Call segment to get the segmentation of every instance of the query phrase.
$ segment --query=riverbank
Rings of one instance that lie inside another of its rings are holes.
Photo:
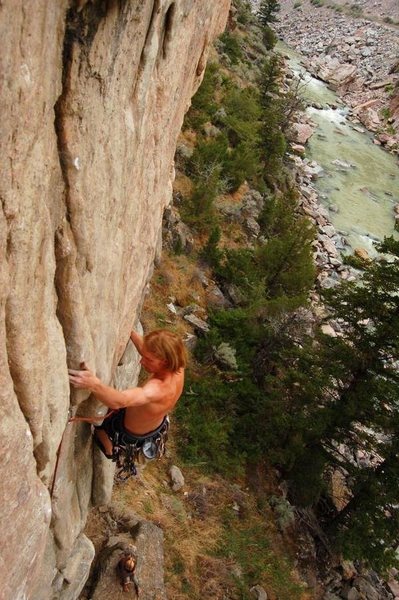
[[[375,243],[393,234],[398,210],[399,171],[395,157],[374,144],[370,135],[365,129],[353,123],[348,116],[349,109],[343,104],[341,99],[322,82],[311,75],[301,64],[301,56],[284,44],[279,43],[278,50],[285,60],[285,85],[287,89],[294,87],[303,98],[307,110],[296,115],[296,122],[291,133],[291,148],[294,155],[293,161],[295,169],[300,169],[299,186],[307,185],[310,179],[312,190],[306,192],[305,208],[311,217],[318,213],[318,206],[340,239],[338,251],[347,253],[356,252],[366,257],[364,250],[371,256],[376,256]],[[328,257],[323,249],[317,257],[319,262]],[[312,206],[306,206],[309,196],[313,199]],[[325,231],[319,231],[319,235],[324,236]],[[332,229],[328,228],[328,232],[333,236]]]
[[[304,56],[306,68],[314,75],[330,85],[350,108],[354,119],[358,119],[370,131],[375,134],[375,143],[380,144],[396,154],[399,150],[399,105],[398,70],[399,42],[398,27],[389,23],[380,23],[341,12],[334,4],[325,5],[323,0],[282,0],[278,23],[274,26],[280,37],[290,46]]]

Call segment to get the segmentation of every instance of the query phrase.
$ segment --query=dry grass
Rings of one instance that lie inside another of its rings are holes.
[[[243,245],[247,242],[247,237],[244,232],[240,224],[236,223],[229,223],[221,227],[221,236],[219,246],[224,249],[242,249]]]
[[[196,144],[197,136],[197,132],[191,129],[186,129],[182,131],[181,131],[178,138],[178,144],[183,143],[189,147],[194,148]]]
[[[201,307],[206,307],[205,291],[200,279],[198,268],[190,258],[184,255],[169,255],[164,253],[161,264],[155,269],[150,285],[150,292],[146,298],[143,309],[142,318],[145,330],[147,331],[161,327],[166,327],[181,335],[191,330],[189,324],[180,317],[174,314],[166,306],[172,302],[178,306],[183,307],[194,303]]]
[[[176,195],[176,193],[181,194],[182,197],[186,199],[191,197],[193,190],[194,186],[193,182],[190,178],[179,171],[176,173],[176,177],[173,183],[173,191]]]
[[[162,528],[165,538],[165,570],[167,583],[168,597],[175,599],[185,599],[198,597],[195,595],[186,595],[185,588],[189,587],[191,591],[200,597],[201,587],[201,574],[198,567],[200,558],[215,550],[221,533],[221,525],[218,521],[216,507],[211,505],[215,500],[213,491],[208,493],[216,485],[201,476],[185,473],[186,487],[191,492],[181,493],[172,493],[168,484],[168,466],[166,462],[148,464],[138,479],[133,479],[115,488],[114,499],[135,510],[140,517],[150,520]],[[198,500],[199,496],[204,499],[199,510]],[[204,519],[204,504],[207,517]]]
[[[175,600],[245,600],[250,598],[249,589],[251,585],[259,584],[266,588],[270,600],[311,600],[313,596],[302,588],[300,578],[287,559],[287,546],[275,526],[270,508],[266,506],[259,511],[256,498],[246,489],[244,480],[233,483],[218,477],[210,478],[187,466],[184,473],[186,483],[183,491],[175,493],[170,490],[168,471],[171,461],[170,455],[168,460],[149,464],[137,479],[133,479],[115,488],[113,499],[136,511],[139,516],[153,522],[163,529],[164,535],[165,574],[168,597]]]

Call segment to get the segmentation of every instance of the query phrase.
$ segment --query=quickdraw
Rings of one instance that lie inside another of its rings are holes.
[[[168,436],[169,424],[169,420],[167,416],[160,426],[155,430],[144,436],[134,435],[128,432],[120,431],[115,431],[111,438],[113,445],[113,453],[112,460],[116,463],[117,469],[115,477],[117,481],[125,481],[131,477],[137,475],[137,465],[141,459],[152,460],[156,458],[161,458],[164,454]]]

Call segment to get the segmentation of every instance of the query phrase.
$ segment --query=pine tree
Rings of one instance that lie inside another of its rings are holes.
[[[298,386],[298,397],[302,397],[308,428],[299,432],[300,442],[296,441],[296,458],[289,469],[295,499],[305,504],[316,503],[323,488],[323,475],[327,467],[340,468],[348,477],[352,498],[346,506],[327,526],[327,531],[335,537],[341,548],[351,558],[367,560],[380,569],[393,561],[398,540],[399,516],[399,376],[399,242],[389,238],[378,248],[381,252],[390,254],[369,263],[359,283],[344,283],[325,295],[332,315],[346,322],[345,338],[322,337],[314,350],[301,365],[303,374],[318,382],[313,403],[303,399],[309,394],[306,381]],[[367,468],[360,466],[354,458],[360,449],[377,458]]]
[[[277,14],[280,9],[280,5],[278,0],[261,0],[257,13],[257,16],[262,26],[265,27],[272,23],[277,21]]]
[[[281,57],[277,54],[272,54],[268,59],[264,61],[259,78],[260,99],[262,107],[266,109],[269,108],[275,98],[279,96],[280,86],[280,81],[282,73],[281,68]]]

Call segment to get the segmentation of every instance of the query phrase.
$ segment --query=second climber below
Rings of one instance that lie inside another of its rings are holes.
[[[106,416],[102,425],[94,428],[97,443],[108,458],[114,457],[116,440],[125,438],[130,444],[134,440],[146,440],[167,426],[167,416],[174,407],[183,392],[184,380],[184,370],[188,359],[183,342],[179,336],[167,330],[156,330],[143,337],[133,331],[130,337],[141,357],[141,365],[150,375],[146,382],[141,386],[121,391],[106,385],[82,363],[81,370],[68,369],[70,382],[74,387],[91,391],[95,397],[113,411],[113,415]]]

